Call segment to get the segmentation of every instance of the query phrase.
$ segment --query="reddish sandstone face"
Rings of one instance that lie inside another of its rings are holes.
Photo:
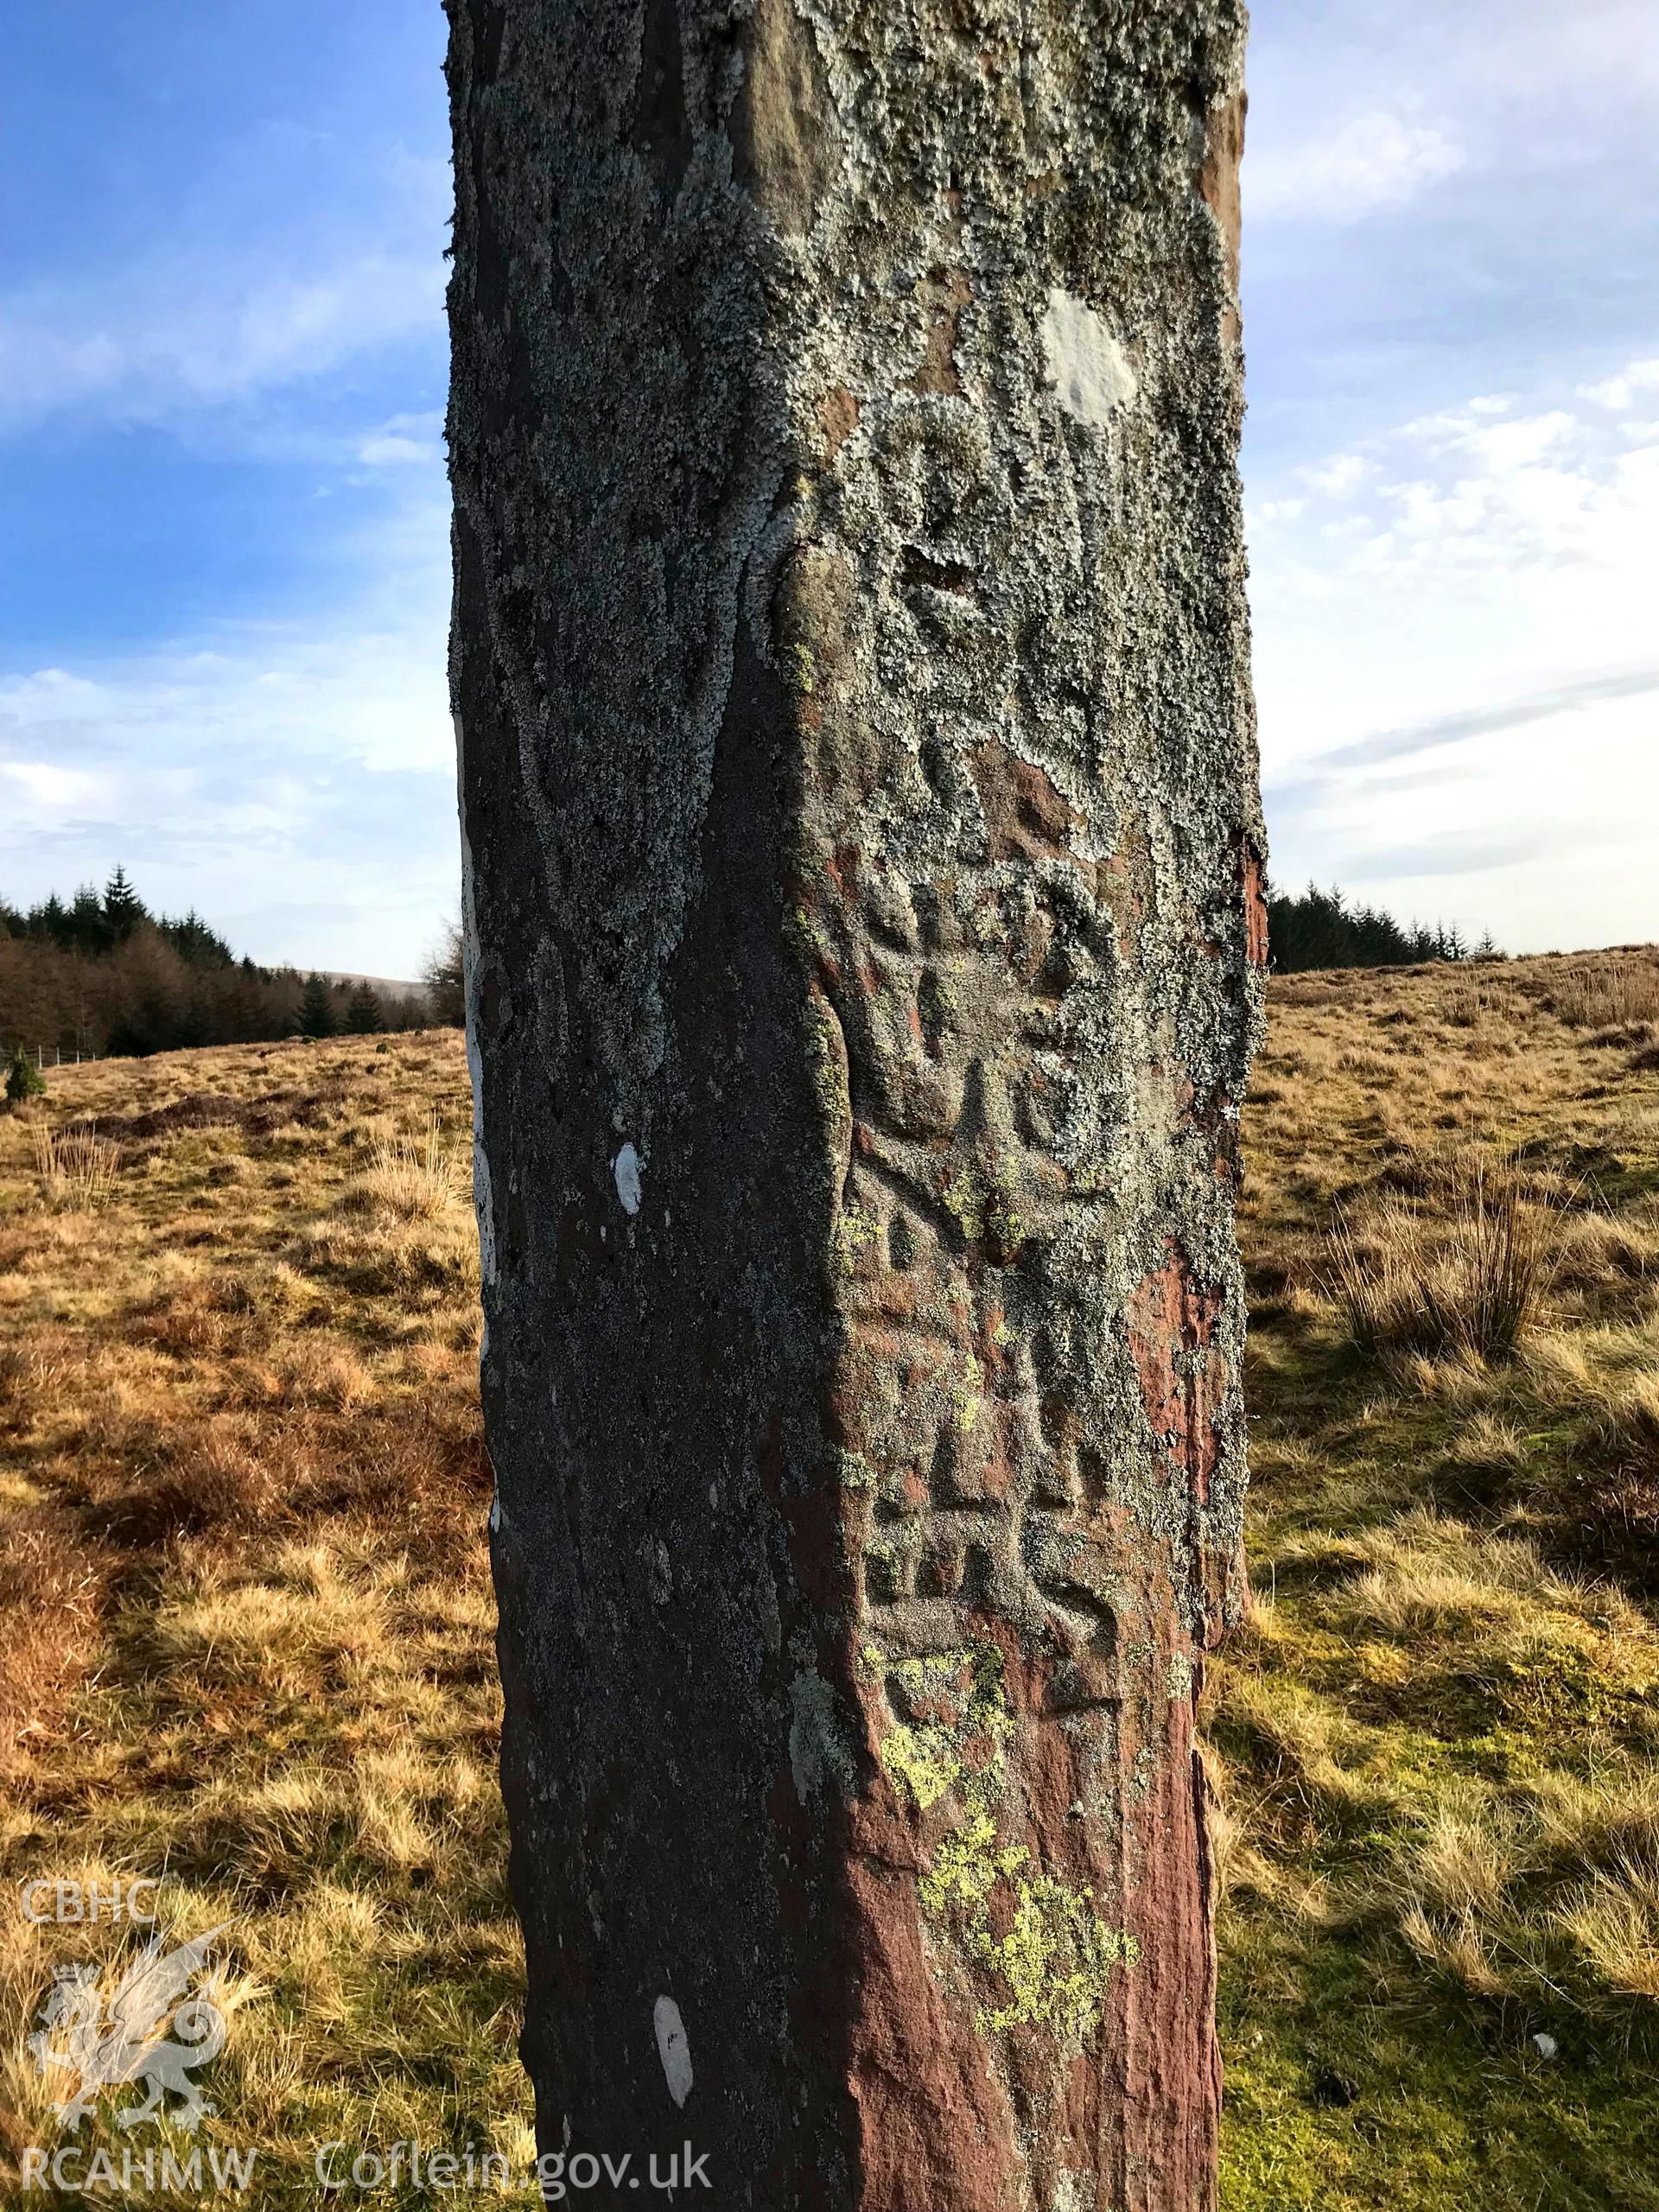
[[[1163,1265],[1143,1278],[1131,1299],[1128,1320],[1130,1341],[1149,1423],[1155,1436],[1166,1440],[1198,1503],[1205,1503],[1222,1445],[1218,1427],[1226,1382],[1226,1365],[1214,1337],[1226,1293],[1198,1286],[1185,1254],[1171,1238]]]
[[[1217,2099],[1209,1853],[1192,1715],[1202,1659],[1243,1587],[1235,1521],[1211,1516],[1217,1490],[1236,1500],[1239,1434],[1228,1283],[1201,1279],[1179,1235],[1164,1231],[1087,1361],[1067,1353],[1045,1280],[1074,1224],[1109,1224],[1109,1200],[1058,1154],[1044,1114],[1055,1079],[1047,1046],[1068,1018],[1082,976],[1070,879],[1117,890],[1121,876],[1078,858],[1084,819],[1039,769],[988,746],[971,763],[985,829],[979,857],[921,888],[846,838],[825,841],[821,875],[803,891],[833,1120],[842,1233],[834,1264],[846,1329],[825,1401],[842,1472],[842,1542],[856,1595],[845,1662],[868,1776],[847,1815],[851,2013],[845,2071],[861,2143],[861,2206],[885,2212],[944,2202],[991,2212],[1052,2204],[1196,2207],[1207,2202]],[[1211,1187],[1216,1131],[1189,1078],[1165,1079],[1183,1141]],[[840,703],[834,658],[819,665],[814,698],[833,737]]]
[[[1268,918],[1264,895],[1264,873],[1262,861],[1254,845],[1247,841],[1244,846],[1243,887],[1247,957],[1252,965],[1265,969],[1269,955]]]

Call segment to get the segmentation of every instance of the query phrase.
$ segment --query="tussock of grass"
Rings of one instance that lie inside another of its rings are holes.
[[[1414,1355],[1489,1361],[1510,1359],[1534,1323],[1554,1269],[1548,1214],[1526,1203],[1516,1181],[1495,1179],[1480,1167],[1457,1185],[1448,1204],[1432,1211],[1420,1202],[1387,1197],[1359,1217],[1342,1216],[1330,1242],[1332,1287],[1352,1339],[1363,1352],[1386,1361]]]
[[[342,1202],[351,1208],[378,1211],[410,1221],[432,1221],[451,1217],[469,1193],[470,1163],[445,1132],[439,1114],[434,1109],[422,1133],[400,1132],[378,1139],[368,1170],[346,1191]]]
[[[1211,1669],[1204,1719],[1224,1811],[1228,1902],[1220,1923],[1225,2212],[1357,2212],[1386,2203],[1420,2212],[1659,2206],[1638,2152],[1659,2047],[1655,1895],[1659,1859],[1659,1086],[1640,1046],[1651,954],[1403,974],[1282,979],[1270,991],[1270,1035],[1249,1114],[1243,1238],[1255,1295],[1249,1386],[1255,1421],[1250,1569],[1264,1603]]]
[[[33,1129],[35,1164],[43,1204],[61,1211],[87,1211],[105,1205],[114,1192],[121,1157],[119,1146],[88,1129],[54,1133],[46,1123],[36,1123]]]
[[[1659,2002],[1659,1867],[1647,1859],[1624,1860],[1611,1870],[1597,1872],[1565,1913],[1565,1924],[1599,1981],[1617,1997]]]
[[[1577,1027],[1608,1031],[1659,1020],[1659,960],[1647,954],[1566,963],[1551,986],[1551,1005],[1563,1020]]]
[[[1615,1385],[1598,1402],[1592,1414],[1592,1435],[1599,1455],[1617,1473],[1659,1480],[1659,1365]]]

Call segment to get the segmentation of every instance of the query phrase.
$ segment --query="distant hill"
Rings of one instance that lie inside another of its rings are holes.
[[[416,979],[397,979],[349,971],[320,970],[328,983],[346,986],[365,985],[383,999],[425,999],[426,986]]]

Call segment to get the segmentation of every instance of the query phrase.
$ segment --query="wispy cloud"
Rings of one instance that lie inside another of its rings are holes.
[[[1286,139],[1248,161],[1243,178],[1247,219],[1332,224],[1351,223],[1381,209],[1398,207],[1457,172],[1467,159],[1463,149],[1446,130],[1382,111],[1357,116],[1335,129],[1301,141]]]
[[[295,381],[321,378],[360,353],[438,327],[443,276],[437,257],[368,253],[315,271],[270,274],[232,289],[186,268],[153,270],[118,291],[105,286],[33,290],[0,299],[0,434],[66,412],[123,422],[162,420],[190,409],[220,406]]]
[[[1321,874],[1497,932],[1512,946],[1617,941],[1659,932],[1659,874],[1653,859],[1659,767],[1649,734],[1659,679],[1647,577],[1659,528],[1659,380],[1642,373],[1646,353],[1586,383],[1580,375],[1534,393],[1488,392],[1406,419],[1322,459],[1303,460],[1253,486],[1251,524],[1257,675],[1268,814],[1281,874]]]
[[[117,660],[104,658],[0,675],[0,789],[6,793],[8,864],[0,890],[16,901],[102,876],[118,858],[158,904],[204,910],[257,957],[403,973],[456,899],[453,740],[443,666],[448,582],[440,488],[419,482],[349,550],[358,582],[333,609],[301,622],[226,625]]]
[[[1312,772],[1298,775],[1268,775],[1268,789],[1281,794],[1323,784],[1357,767],[1376,766],[1459,744],[1471,739],[1515,730],[1606,702],[1630,700],[1659,693],[1659,664],[1548,685],[1526,696],[1497,704],[1446,713],[1405,727],[1385,730],[1318,754]]]

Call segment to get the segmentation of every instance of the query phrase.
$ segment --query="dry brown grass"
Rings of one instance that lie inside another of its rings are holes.
[[[435,1109],[421,1132],[400,1131],[378,1138],[368,1168],[346,1194],[346,1203],[359,1209],[377,1211],[409,1221],[433,1221],[452,1217],[470,1195],[470,1160],[445,1129]]]
[[[1543,1209],[1528,1203],[1516,1180],[1478,1165],[1459,1180],[1450,1198],[1432,1210],[1418,1201],[1387,1197],[1360,1216],[1339,1215],[1330,1242],[1332,1288],[1354,1342],[1366,1353],[1391,1362],[1415,1353],[1433,1359],[1464,1356],[1481,1361],[1510,1360],[1537,1318],[1555,1266],[1549,1217]]]
[[[1222,1924],[1224,2034],[1229,2064],[1225,2210],[1585,2212],[1649,2203],[1624,2150],[1650,2109],[1659,1789],[1659,1069],[1645,1070],[1624,980],[1596,999],[1583,960],[1278,981],[1248,1132],[1243,1232],[1254,1294],[1252,1573],[1261,1600],[1211,1671],[1205,1707],[1230,1905]],[[213,2082],[219,2138],[266,2145],[272,2208],[315,2202],[306,2145],[321,2138],[445,2140],[452,2125],[523,2148],[526,2094],[512,2050],[520,1973],[493,1766],[499,1720],[476,1392],[476,1273],[465,1186],[469,1111],[457,1038],[242,1048],[62,1071],[41,1116],[0,1119],[0,1512],[10,1545],[0,1573],[0,1876],[166,1869],[163,1909],[183,1928],[236,1924],[225,1971],[242,2000]],[[37,2140],[41,2085],[18,2040],[65,1940],[0,1920],[0,2139]],[[83,1211],[47,1204],[30,1128],[94,1128],[122,1157],[105,1203]],[[1365,1278],[1344,1293],[1326,1238],[1341,1216]],[[1529,2038],[1556,2035],[1568,2056],[1543,2070]],[[1468,1162],[1499,1161],[1476,1199]]]
[[[72,1517],[35,1503],[6,1516],[4,1551],[0,1552],[0,1782],[28,1766],[32,1752],[47,1740],[67,1694],[85,1668],[94,1648],[109,1565],[85,1540]]]
[[[1592,1432],[1594,1445],[1605,1464],[1618,1475],[1659,1483],[1659,1366],[1655,1366],[1613,1386],[1600,1396],[1593,1412]]]
[[[105,1205],[113,1194],[120,1161],[120,1147],[91,1128],[55,1133],[43,1122],[33,1126],[35,1164],[44,1204],[60,1211],[86,1211]]]
[[[522,2152],[526,2089],[511,2050],[518,1973],[493,1764],[499,1716],[484,1524],[489,1484],[478,1422],[476,1263],[463,1178],[470,1114],[459,1039],[440,1035],[240,1048],[85,1067],[50,1077],[44,1113],[0,1119],[0,1747],[9,1792],[0,1822],[0,1882],[86,1871],[162,1872],[163,1915],[185,1933],[230,1921],[224,1986],[238,2002],[229,2044],[213,2069],[212,2139],[262,2145],[264,2205],[313,2203],[308,2145],[332,2136],[447,2142],[457,2124]],[[0,2149],[41,2139],[43,2088],[21,2040],[59,1959],[105,1959],[93,1934],[0,1929]],[[106,2114],[92,2140],[121,2142]],[[407,1102],[429,1101],[410,1133]]]
[[[1605,1031],[1629,1028],[1659,1020],[1659,963],[1649,950],[1638,953],[1565,963],[1551,985],[1551,1006],[1562,1020],[1576,1027]]]
[[[1634,2161],[1659,2044],[1659,1057],[1650,1044],[1657,963],[1649,950],[1609,956],[1276,981],[1247,1126],[1243,1241],[1251,1280],[1252,1584],[1265,1601],[1220,1654],[1205,1696],[1211,1759],[1225,1804],[1230,1902],[1221,1924],[1223,2019],[1229,2087],[1224,2203],[1233,2212],[1401,2204],[1428,2212],[1645,2205],[1650,2181]]]

